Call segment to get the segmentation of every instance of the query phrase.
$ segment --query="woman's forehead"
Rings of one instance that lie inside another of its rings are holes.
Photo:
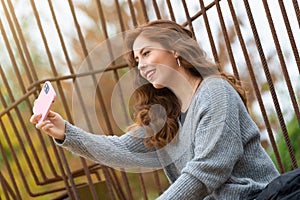
[[[132,49],[135,55],[137,55],[139,51],[140,51],[145,48],[163,49],[164,49],[162,45],[158,42],[154,42],[150,40],[149,39],[144,37],[145,36],[139,35],[141,36],[138,36],[135,40],[133,44],[133,49]]]

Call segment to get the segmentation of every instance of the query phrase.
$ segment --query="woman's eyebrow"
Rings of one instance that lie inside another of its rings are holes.
[[[138,51],[140,55],[141,53],[142,55],[142,53],[145,48],[149,48],[151,46],[146,46],[142,48]],[[136,60],[139,58],[136,56],[133,58]]]

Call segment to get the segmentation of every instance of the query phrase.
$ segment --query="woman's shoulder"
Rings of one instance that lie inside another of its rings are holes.
[[[206,93],[210,95],[210,96],[214,94],[224,95],[228,93],[228,92],[232,92],[235,91],[235,90],[227,80],[221,77],[217,76],[211,76],[203,79],[199,87],[199,93],[203,95],[203,93]]]
[[[213,87],[218,87],[222,86],[223,87],[228,85],[228,84],[230,85],[228,81],[220,76],[210,76],[205,78],[204,78],[201,83],[203,85]]]
[[[225,79],[221,77],[215,76],[209,76],[211,77],[204,78],[201,83],[195,95],[195,101],[199,103],[199,102],[204,106],[206,105],[210,107],[210,105],[214,104],[214,103],[219,105],[238,104],[243,104],[241,99],[238,93],[232,85]]]

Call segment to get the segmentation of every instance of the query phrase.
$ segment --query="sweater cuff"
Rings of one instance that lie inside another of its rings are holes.
[[[65,135],[64,139],[60,140],[62,139],[59,139],[53,138],[54,143],[59,146],[64,146],[67,141],[69,138],[68,139],[68,134],[70,133],[72,129],[72,125],[67,121],[65,121]]]

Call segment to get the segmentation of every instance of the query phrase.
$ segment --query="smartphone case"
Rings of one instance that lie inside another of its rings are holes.
[[[54,89],[49,81],[46,81],[44,84],[42,89],[39,95],[34,104],[33,111],[34,114],[42,114],[42,116],[39,121],[39,122],[44,121],[47,116],[50,109],[56,97],[56,93]]]

